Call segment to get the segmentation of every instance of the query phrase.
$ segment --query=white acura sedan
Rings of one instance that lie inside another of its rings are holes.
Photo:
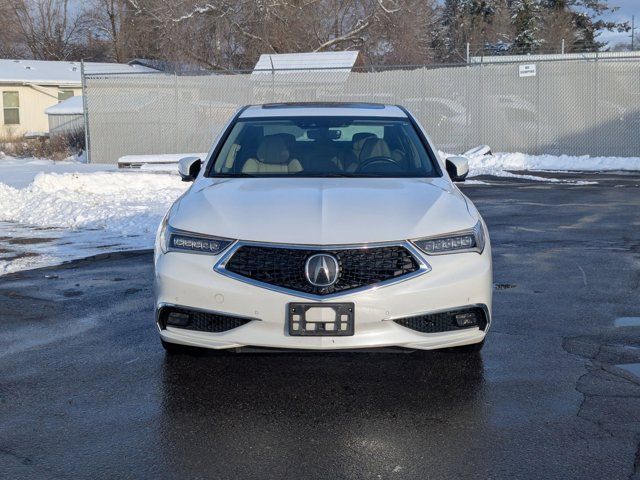
[[[396,347],[419,350],[455,347],[471,351],[480,350],[491,322],[492,282],[491,250],[486,226],[473,204],[453,183],[466,177],[469,168],[464,156],[441,160],[420,124],[402,107],[371,104],[308,103],[304,104],[271,104],[241,108],[231,120],[205,159],[191,157],[180,160],[180,174],[193,185],[170,209],[159,228],[155,251],[156,320],[163,346],[169,353],[200,347],[229,350],[244,347],[327,350]]]

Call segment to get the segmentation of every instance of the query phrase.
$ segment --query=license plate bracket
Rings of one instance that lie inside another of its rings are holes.
[[[354,336],[354,330],[355,307],[354,303],[290,303],[288,306],[288,311],[287,315],[289,335],[294,336]]]

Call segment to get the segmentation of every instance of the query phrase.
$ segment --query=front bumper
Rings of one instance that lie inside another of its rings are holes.
[[[463,253],[422,257],[431,267],[431,271],[405,281],[369,290],[349,293],[332,298],[327,302],[352,302],[356,305],[354,336],[290,336],[286,318],[288,303],[310,302],[298,296],[266,289],[226,276],[213,270],[220,257],[177,252],[156,255],[155,264],[156,309],[170,305],[246,318],[255,320],[233,329],[217,333],[202,332],[157,324],[161,337],[168,342],[215,349],[234,348],[248,346],[293,349],[330,350],[384,347],[403,347],[413,349],[433,349],[466,345],[481,342],[490,327],[492,294],[491,246],[487,244],[483,253]],[[481,306],[487,313],[487,325],[483,330],[477,327],[438,333],[422,333],[397,324],[393,320],[417,315],[454,310],[472,305]]]

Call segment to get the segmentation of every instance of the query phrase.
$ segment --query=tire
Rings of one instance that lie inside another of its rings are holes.
[[[174,355],[183,354],[195,356],[203,355],[206,350],[201,348],[167,342],[161,338],[161,343],[167,355]]]

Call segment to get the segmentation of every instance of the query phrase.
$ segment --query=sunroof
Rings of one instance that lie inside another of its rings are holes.
[[[290,108],[311,108],[315,107],[328,108],[348,108],[371,109],[384,109],[386,105],[373,103],[360,103],[338,102],[294,102],[290,103],[278,103],[264,104],[261,108],[267,109]]]

